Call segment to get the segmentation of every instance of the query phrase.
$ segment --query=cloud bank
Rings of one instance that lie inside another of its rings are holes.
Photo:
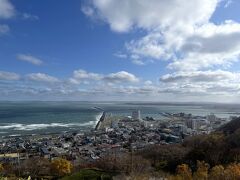
[[[97,19],[106,23],[113,32],[122,33],[128,33],[140,30],[146,34],[139,38],[133,39],[123,45],[124,49],[119,57],[129,59],[136,65],[145,65],[159,61],[163,61],[167,62],[166,68],[169,73],[161,76],[159,83],[147,84],[154,87],[146,89],[162,94],[166,93],[174,95],[181,94],[188,96],[198,96],[200,95],[216,97],[219,95],[232,96],[238,97],[239,93],[239,72],[232,72],[231,68],[234,64],[239,62],[240,50],[240,23],[233,20],[225,20],[217,24],[213,22],[211,18],[219,6],[223,6],[226,8],[232,4],[232,1],[210,0],[195,0],[191,1],[185,0],[173,0],[169,1],[161,0],[124,0],[120,1],[116,0],[90,0],[82,6],[89,11],[83,11],[87,17]]]

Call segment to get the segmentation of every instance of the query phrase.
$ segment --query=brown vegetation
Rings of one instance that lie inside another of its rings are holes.
[[[50,167],[50,169],[53,175],[61,177],[67,175],[71,173],[73,167],[70,161],[64,159],[58,158],[59,159],[55,159],[51,162]]]
[[[200,135],[192,137],[185,139],[183,143],[179,144],[165,145],[157,145],[149,147],[137,153],[137,154],[150,161],[151,165],[157,170],[162,170],[173,173],[179,164],[187,164],[193,171],[197,171],[197,161],[199,160],[208,163],[210,167],[213,167],[220,164],[225,165],[236,162],[240,162],[240,119],[236,119],[222,127],[217,131],[208,135]]]
[[[183,164],[178,166],[177,168],[176,175],[169,176],[168,179],[171,180],[236,180],[240,179],[240,164],[234,163],[227,165],[224,169],[224,166],[220,165],[215,166],[210,169],[208,164],[203,161],[198,161],[197,164],[197,169],[196,171],[192,173],[192,171],[187,164]]]

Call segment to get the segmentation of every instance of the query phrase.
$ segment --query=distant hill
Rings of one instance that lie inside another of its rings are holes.
[[[223,132],[225,134],[234,134],[232,133],[236,132],[236,130],[240,129],[240,117],[237,118],[224,125],[217,130],[219,132]]]

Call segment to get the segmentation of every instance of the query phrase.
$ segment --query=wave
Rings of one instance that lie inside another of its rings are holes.
[[[6,130],[10,129],[20,131],[26,131],[39,130],[44,129],[57,127],[70,128],[77,127],[90,126],[94,127],[96,123],[95,121],[88,121],[90,122],[82,123],[58,123],[40,124],[28,124],[10,123],[2,125],[0,125],[0,130]]]

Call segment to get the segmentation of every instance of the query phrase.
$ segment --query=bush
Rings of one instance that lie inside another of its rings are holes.
[[[103,171],[92,169],[82,169],[84,170],[80,170],[80,172],[73,174],[73,175],[62,178],[62,180],[112,180],[112,176],[109,174]]]

